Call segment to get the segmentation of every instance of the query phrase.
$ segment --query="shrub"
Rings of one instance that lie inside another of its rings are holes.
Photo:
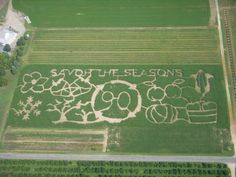
[[[22,46],[20,46],[19,49],[20,50],[23,52],[24,51],[24,47]]]
[[[17,60],[13,60],[12,65],[16,67],[17,69],[19,66],[19,62]]]
[[[17,52],[17,56],[20,56],[18,57],[23,56],[23,51],[19,48],[18,50],[17,48],[16,54]]]
[[[21,61],[21,57],[17,55],[15,58],[16,61],[20,62]]]
[[[4,53],[0,54],[0,66],[4,67],[6,69],[10,69],[11,63],[11,61],[9,55],[7,53]]]
[[[22,37],[18,39],[16,44],[18,45],[16,46],[20,46],[25,45],[25,39]]]
[[[10,52],[11,50],[11,46],[8,44],[6,44],[3,49],[5,52]]]
[[[24,40],[28,40],[29,38],[29,34],[25,34],[24,36]]]
[[[8,80],[6,78],[0,77],[0,87],[6,86],[8,84]]]
[[[17,69],[13,64],[11,67],[11,70],[10,70],[13,76],[14,75],[17,73]]]
[[[5,68],[2,66],[0,66],[0,77],[3,76],[7,75],[6,74]]]

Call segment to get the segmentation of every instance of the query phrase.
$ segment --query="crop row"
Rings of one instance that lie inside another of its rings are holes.
[[[7,149],[8,152],[39,152],[37,151],[46,152],[71,152],[76,153],[81,152],[79,153],[86,152],[102,152],[103,144],[95,142],[87,143],[73,143],[67,142],[63,143],[59,142],[46,142],[38,141],[40,142],[35,141],[33,142],[5,142],[4,144],[4,148]]]
[[[31,134],[29,133],[21,133],[17,134],[13,133],[6,133],[5,137],[4,139],[8,141],[11,140],[36,140],[34,141],[41,140],[50,140],[54,141],[56,140],[60,140],[81,141],[88,141],[88,139],[92,140],[93,142],[96,141],[102,141],[104,137],[104,135],[100,134],[73,134],[69,133],[65,134],[53,133],[55,134],[40,133],[36,133],[32,132]]]
[[[231,24],[230,24],[228,11],[226,10],[223,11],[224,17],[224,24],[226,39],[228,49],[228,53],[230,68],[232,76],[232,88],[234,98],[236,101],[236,78],[235,61],[235,56],[232,38],[233,35],[232,34]]]
[[[102,30],[94,31],[95,30],[90,31],[76,30],[77,31],[56,30],[54,31],[36,31],[34,38],[36,40],[49,40],[47,39],[60,40],[68,39],[77,40],[96,40],[94,39],[107,40],[111,39],[114,40],[120,40],[125,39],[123,40],[134,39],[152,39],[150,40],[157,39],[180,39],[184,40],[195,39],[217,39],[217,33],[213,30],[156,30],[152,31],[148,30],[130,30],[122,31],[114,30],[110,30],[100,31]]]
[[[87,63],[122,63],[156,63],[160,64],[177,63],[211,63],[218,64],[220,63],[219,56],[220,56],[217,44],[218,43],[216,30],[210,29],[186,29],[184,30],[87,30],[89,31],[83,30],[36,30],[33,39],[31,52],[27,61],[30,63]]]
[[[157,52],[153,53],[137,52],[139,53],[133,52],[122,53],[117,52],[103,53],[99,52],[99,53],[61,53],[52,53],[48,52],[42,53],[32,52],[28,59],[28,62],[33,63],[76,63],[93,64],[95,63],[100,64],[109,63],[111,64],[124,62],[123,63],[152,63],[165,64],[174,63],[178,64],[182,62],[186,64],[199,64],[219,63],[219,58],[218,54],[214,53],[208,53],[196,52],[188,53],[190,52],[183,53],[185,52],[178,53],[174,52],[170,53],[166,52],[159,53]]]
[[[0,175],[7,176],[16,176],[20,177],[21,176],[27,177],[28,176],[32,177],[35,176],[39,177],[44,176],[49,176],[78,177],[83,177],[87,176],[92,177],[126,177],[124,176],[141,177],[160,177],[169,176],[173,177],[178,176],[185,177],[194,176],[215,177],[222,176],[220,177],[230,176],[230,171],[228,167],[224,164],[214,163],[193,163],[153,162],[132,162],[94,161],[48,161],[18,160],[0,160]]]
[[[147,51],[145,50],[152,51],[203,51],[216,52],[216,46],[207,43],[201,44],[202,43],[189,44],[185,43],[185,44],[177,42],[165,41],[162,42],[164,43],[153,43],[155,42],[150,43],[144,42],[134,43],[108,42],[102,42],[98,43],[94,42],[83,42],[79,43],[79,42],[75,43],[69,42],[64,42],[64,44],[61,42],[46,42],[34,43],[32,47],[34,51],[80,51],[87,50],[91,51],[96,50],[106,51],[111,50],[122,50],[122,51],[126,50],[131,51],[129,50]]]

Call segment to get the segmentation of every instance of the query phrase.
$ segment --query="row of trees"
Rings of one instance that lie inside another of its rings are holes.
[[[230,177],[230,171],[227,165],[219,163],[193,163],[155,162],[128,162],[96,161],[51,161],[15,160],[0,160],[0,176],[5,176],[18,177],[22,176],[27,177],[27,176],[46,177],[60,176],[65,177],[87,177],[85,176],[94,177],[191,177],[202,177],[200,176],[209,177]],[[114,163],[119,164],[118,166],[113,166]],[[107,164],[104,166],[102,165]]]
[[[7,79],[5,78],[6,72],[9,70],[14,76],[17,72],[18,67],[19,68],[24,51],[26,40],[28,40],[28,35],[24,35],[23,37],[19,38],[16,44],[17,44],[16,50],[11,53],[11,55],[9,55],[9,53],[11,50],[11,49],[10,45],[6,44],[3,50],[6,52],[0,53],[0,87],[8,85],[7,84]]]
[[[178,162],[180,163],[172,162],[142,162],[122,161],[77,161],[57,160],[46,160],[48,161],[42,160],[8,160],[0,159],[0,167],[3,166],[18,166],[20,162],[21,163],[27,166],[30,165],[34,165],[42,167],[44,166],[49,167],[47,166],[57,167],[61,167],[65,166],[65,167],[69,166],[78,167],[82,166],[83,167],[108,167],[106,166],[113,167],[117,167],[115,168],[122,167],[127,167],[125,166],[132,167],[140,167],[159,168],[163,168],[161,169],[170,168],[194,168],[209,169],[207,168],[223,169],[227,168],[227,165],[222,163],[184,163]]]

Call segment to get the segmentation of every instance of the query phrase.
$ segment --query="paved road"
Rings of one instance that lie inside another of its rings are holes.
[[[7,153],[0,153],[0,159],[20,159],[41,160],[73,160],[100,161],[98,160],[107,161],[148,161],[146,162],[156,161],[165,162],[163,161],[180,162],[213,162],[228,163],[232,163],[236,164],[236,157],[228,157],[208,156],[156,156],[136,155],[84,155],[64,154],[27,154]]]

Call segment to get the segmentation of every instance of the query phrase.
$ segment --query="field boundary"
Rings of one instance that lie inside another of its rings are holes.
[[[231,23],[230,23],[228,15],[229,15],[227,10],[223,10],[224,18],[223,16],[224,21],[224,25],[226,38],[227,42],[226,40],[228,55],[229,62],[228,60],[229,65],[229,69],[231,74],[232,84],[232,95],[233,93],[232,97],[234,98],[234,102],[232,99],[232,101],[234,104],[236,100],[236,92],[235,94],[236,88],[236,76],[235,67],[235,62],[234,58],[235,58],[234,44],[232,40],[233,39]],[[235,113],[235,110],[234,111]]]
[[[231,129],[230,127],[231,132],[232,140],[234,144],[234,154],[235,156],[236,148],[236,138],[235,140],[236,134],[235,130],[233,129],[234,121],[233,114],[232,99],[230,95],[229,88],[228,88],[229,86],[227,70],[227,67],[225,59],[225,53],[223,37],[222,26],[220,13],[219,4],[218,0],[215,0],[216,4],[217,14],[218,27],[220,43],[221,56],[222,60],[223,69],[225,82],[226,92],[227,100],[228,104],[228,108],[230,120]]]

